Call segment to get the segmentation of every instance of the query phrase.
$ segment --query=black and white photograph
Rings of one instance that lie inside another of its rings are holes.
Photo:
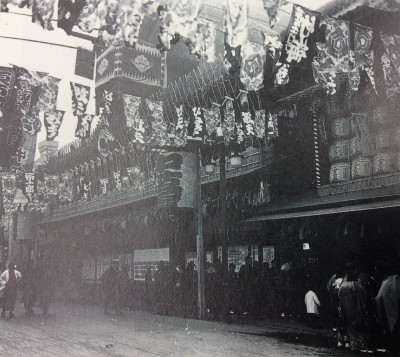
[[[361,357],[400,357],[400,0],[0,0],[0,357]]]

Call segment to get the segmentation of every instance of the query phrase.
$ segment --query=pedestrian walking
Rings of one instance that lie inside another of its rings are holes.
[[[119,272],[119,259],[114,259],[111,263],[109,268],[106,269],[101,277],[102,290],[104,298],[103,302],[104,306],[104,314],[108,315],[109,314],[108,310],[110,305],[114,305],[117,315],[121,315],[119,303],[120,303],[119,298],[119,278],[118,280]]]
[[[0,291],[4,291],[3,309],[0,317],[6,317],[6,311],[9,311],[9,318],[14,318],[14,310],[17,297],[18,286],[18,282],[22,277],[21,273],[15,269],[14,263],[9,263],[8,269],[3,272],[0,276]]]

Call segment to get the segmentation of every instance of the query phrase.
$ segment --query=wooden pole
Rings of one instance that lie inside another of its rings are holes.
[[[198,285],[198,319],[203,319],[205,312],[205,302],[204,285],[205,265],[204,242],[203,238],[202,215],[201,187],[200,168],[200,149],[198,145],[195,145],[195,160],[196,164],[195,173],[196,177],[194,185],[196,198],[195,202],[196,230],[197,259],[198,265],[197,263]]]

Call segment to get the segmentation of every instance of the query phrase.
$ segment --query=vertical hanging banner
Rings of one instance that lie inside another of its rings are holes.
[[[126,126],[133,129],[133,134],[134,136],[132,141],[136,144],[142,145],[147,143],[148,139],[148,126],[145,122],[142,116],[141,109],[141,98],[132,95],[124,94],[123,98],[124,102],[124,109],[126,121]]]
[[[367,28],[360,25],[354,24],[354,60],[356,68],[360,69],[365,70],[370,79],[370,82],[376,91],[373,69],[374,61],[374,53],[372,48],[372,44],[374,33],[373,29]]]
[[[104,1],[102,0],[86,0],[82,9],[79,13],[76,20],[76,24],[82,32],[90,33],[95,30],[99,19],[99,9],[103,5]],[[78,62],[78,56],[85,53],[80,52],[81,48],[78,48],[77,55],[77,64]],[[93,74],[93,69],[91,73]],[[80,75],[75,72],[75,74]],[[92,77],[89,78],[92,79]]]
[[[18,209],[14,204],[14,199],[16,192],[17,184],[16,179],[16,175],[8,173],[7,174],[3,173],[1,177],[2,181],[2,187],[3,207],[4,209],[6,214],[9,214],[16,211]]]
[[[41,75],[41,84],[39,92],[39,98],[36,107],[36,111],[49,112],[56,110],[57,106],[57,102],[59,86],[60,79],[54,77],[46,74]]]
[[[328,94],[336,94],[336,86],[335,79],[338,72],[350,74],[350,36],[349,23],[346,21],[330,18],[326,18],[325,43],[316,43],[317,53],[312,64],[315,81],[323,86],[327,90]],[[352,75],[356,74],[352,71]]]
[[[101,195],[103,196],[107,194],[109,190],[109,183],[108,178],[102,178],[100,179],[100,183]]]
[[[241,46],[233,47],[231,47],[225,40],[224,45],[224,67],[226,72],[230,75],[234,77],[238,77],[240,75],[241,69],[241,55],[240,57],[241,50]]]
[[[192,32],[189,36],[184,39],[185,43],[189,48],[192,54],[193,54],[199,59],[206,62],[215,62],[216,50],[215,46],[216,36],[216,29],[215,25],[212,21],[202,18],[198,18]]]
[[[236,47],[246,44],[248,40],[248,29],[247,25],[248,21],[248,4],[247,0],[226,0],[226,10],[225,17],[226,35],[227,33],[226,41],[228,45],[235,48]]]
[[[242,63],[240,71],[240,79],[243,84],[248,91],[257,91],[263,87],[264,73],[264,67],[266,60],[266,53],[263,45],[251,42],[249,42],[241,47],[241,61]]]
[[[23,176],[24,181],[23,182],[23,192],[26,197],[27,197],[29,202],[33,202],[36,192],[37,194],[37,174],[32,172],[26,172]]]
[[[53,17],[54,10],[55,0],[33,0],[32,7],[32,22],[40,25],[46,30],[52,31],[54,28],[51,22]]]
[[[73,173],[71,172],[66,172],[61,174],[61,181],[59,184],[59,197],[61,202],[72,202],[73,198]]]
[[[299,64],[304,59],[306,59],[310,52],[310,44],[313,42],[308,39],[314,32],[317,25],[317,13],[311,12],[297,5],[294,5],[291,20],[289,27],[289,34],[281,55],[281,68],[280,66],[277,73],[278,77],[277,84],[287,84],[289,81],[289,66],[293,64]],[[282,74],[284,71],[285,75]]]
[[[255,136],[255,122],[254,117],[253,117],[251,112],[242,112],[242,115],[243,127],[245,135],[247,138],[251,138]]]
[[[361,150],[364,156],[370,156],[375,154],[375,146],[374,141],[370,133],[367,121],[367,117],[365,114],[353,113],[352,114],[351,120],[356,134],[359,140],[360,140]]]
[[[46,112],[45,114],[44,112],[44,123],[46,130],[46,140],[49,141],[53,141],[55,138],[59,133],[59,129],[62,123],[65,111],[57,110],[57,111],[50,113]]]
[[[94,115],[86,114],[84,115],[78,115],[78,122],[77,127],[75,131],[75,136],[81,139],[85,139],[89,137],[91,129],[91,124],[94,117]]]
[[[381,39],[383,43],[385,48],[385,52],[383,53],[381,58],[386,86],[386,92],[388,97],[391,97],[396,94],[400,93],[400,52],[398,49],[400,45],[400,37],[396,35],[389,36],[387,35],[381,35]]]
[[[114,170],[113,175],[114,186],[116,190],[120,190],[122,189],[122,185],[121,172],[119,171],[115,171]]]
[[[267,12],[269,17],[269,21],[271,29],[274,28],[274,27],[278,20],[278,12],[280,8],[287,1],[283,0],[263,0],[263,4],[264,8]]]
[[[89,100],[90,92],[90,87],[88,86],[76,83],[70,82],[71,89],[72,93],[72,107],[73,115],[76,116],[80,116],[86,114],[86,111]]]
[[[148,144],[152,147],[161,147],[166,145],[169,141],[168,133],[168,129],[166,121],[164,121],[163,112],[163,101],[156,101],[145,99],[147,107],[150,120],[150,125],[151,129]]]
[[[224,138],[225,144],[228,145],[232,141],[234,137],[235,125],[235,113],[233,105],[233,99],[226,97],[225,102],[223,106],[223,115],[222,130]]]
[[[267,139],[276,138],[280,137],[279,136],[278,125],[278,115],[269,113],[267,129]]]
[[[254,112],[254,126],[255,136],[260,139],[265,139],[266,131],[266,123],[265,110],[257,110],[255,111]]]
[[[114,93],[110,91],[106,90],[103,90],[100,95],[96,96],[96,114],[97,114],[107,123],[105,124],[109,124],[109,120],[112,116],[112,106],[114,97]]]
[[[189,120],[191,124],[189,127],[188,134],[188,138],[193,139],[203,139],[206,133],[206,131],[204,119],[202,111],[203,110],[199,107],[191,107],[193,108],[188,108],[189,118]]]
[[[59,179],[57,175],[52,175],[44,174],[44,191],[47,198],[52,198],[50,197],[58,196],[59,192]]]
[[[179,147],[185,146],[187,141],[188,129],[188,123],[187,118],[185,118],[183,105],[178,106],[180,107],[171,107],[173,114],[174,121],[172,126],[173,144],[174,146]]]
[[[76,75],[89,79],[93,79],[94,70],[95,66],[95,60],[96,56],[94,51],[90,51],[83,48],[78,47],[77,50],[75,66],[75,75]],[[94,0],[98,2],[100,1],[96,0]]]
[[[208,137],[211,138],[214,136],[218,137],[222,137],[223,135],[222,131],[221,112],[221,107],[220,105],[216,103],[212,103],[212,107],[209,109],[203,109],[204,118],[207,131]]]
[[[57,24],[58,28],[62,28],[69,36],[72,32],[73,27],[77,24],[79,17],[86,3],[86,0],[58,0],[58,20]]]

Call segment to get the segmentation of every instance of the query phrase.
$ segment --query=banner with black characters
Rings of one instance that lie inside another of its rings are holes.
[[[90,94],[90,87],[88,86],[76,83],[70,82],[71,89],[72,93],[72,107],[73,115],[76,116],[81,116],[87,113],[86,112],[86,111],[89,100]]]
[[[91,129],[91,124],[94,117],[94,115],[86,114],[84,115],[79,115],[78,118],[78,122],[77,127],[75,131],[75,136],[81,139],[85,139],[89,137]]]
[[[24,194],[27,198],[29,202],[33,201],[37,192],[37,174],[33,172],[25,172],[23,176],[23,192]]]
[[[62,123],[65,112],[60,110],[57,110],[57,111],[49,113],[48,112],[44,113],[44,123],[46,130],[46,141],[50,141],[54,140],[57,135],[58,137],[59,131],[59,129]]]
[[[15,174],[8,173],[4,173],[1,175],[2,183],[2,192],[3,204],[3,208],[6,214],[8,214],[14,212],[18,209],[14,203],[15,193],[16,195],[17,183],[17,178]]]
[[[160,147],[164,146],[169,142],[167,122],[164,121],[163,110],[163,101],[155,101],[147,99],[145,101],[147,106],[148,116],[150,120],[151,126],[151,135],[148,144],[153,147]]]

